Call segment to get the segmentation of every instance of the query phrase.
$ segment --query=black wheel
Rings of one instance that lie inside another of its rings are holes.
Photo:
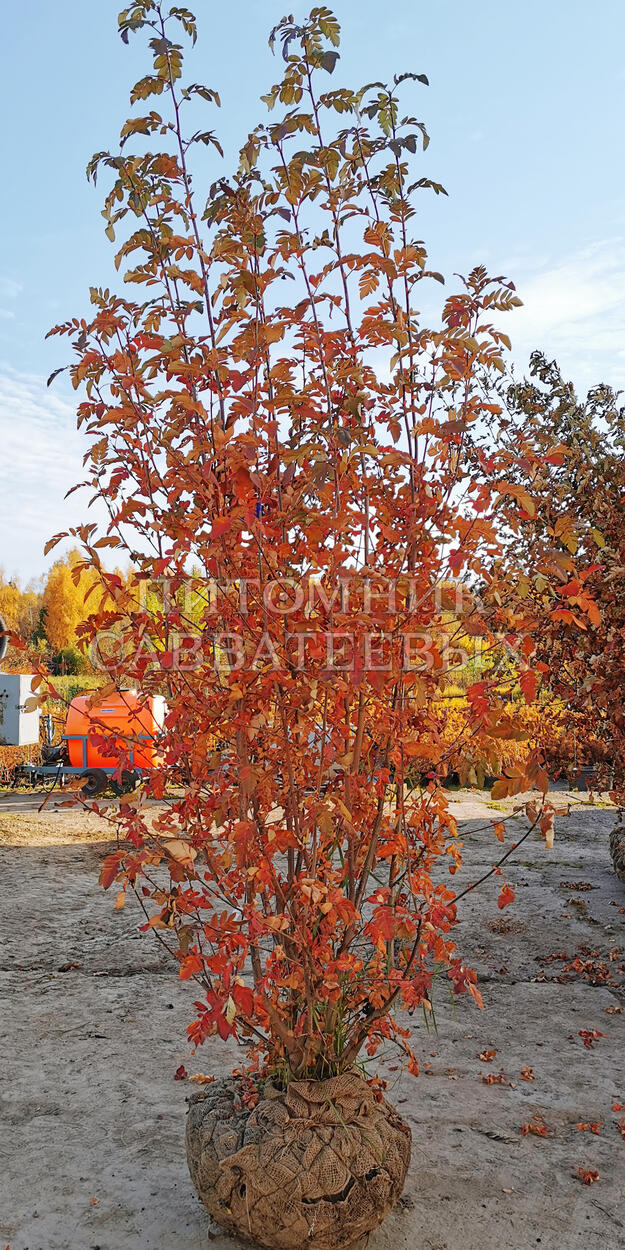
[[[81,774],[82,785],[81,790],[83,797],[88,798],[95,798],[101,794],[106,790],[108,783],[108,778],[106,772],[101,769],[92,769]]]
[[[114,794],[119,796],[133,792],[136,788],[140,779],[140,775],[136,771],[128,770],[122,770],[121,781],[110,781],[110,787]]]

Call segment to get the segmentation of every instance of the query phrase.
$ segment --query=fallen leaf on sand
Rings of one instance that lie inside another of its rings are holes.
[[[541,1116],[535,1115],[531,1122],[521,1125],[521,1132],[523,1136],[530,1135],[534,1135],[542,1137],[548,1137],[552,1136],[551,1132],[542,1120]]]
[[[580,1165],[577,1170],[577,1176],[581,1183],[585,1185],[591,1185],[599,1179],[599,1174],[598,1170],[583,1169]]]
[[[515,892],[506,884],[503,885],[497,900],[497,905],[500,910],[512,903],[515,898]]]
[[[591,1030],[582,1030],[578,1031],[578,1036],[582,1038],[583,1042],[585,1048],[590,1049],[594,1048],[595,1042],[598,1038],[604,1037],[606,1035],[595,1029]]]

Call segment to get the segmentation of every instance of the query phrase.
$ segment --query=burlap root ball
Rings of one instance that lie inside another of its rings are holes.
[[[218,1081],[191,1096],[187,1122],[187,1158],[194,1186],[214,1220],[227,1231],[275,1250],[333,1250],[351,1245],[381,1223],[400,1197],[410,1157],[412,1132],[386,1100],[378,1101],[368,1083],[355,1071],[328,1080],[292,1082],[284,1092],[267,1082],[254,1109],[242,1105],[240,1083],[235,1077]]]
[[[619,823],[611,833],[610,838],[610,851],[614,869],[619,880],[625,885],[625,826]]]

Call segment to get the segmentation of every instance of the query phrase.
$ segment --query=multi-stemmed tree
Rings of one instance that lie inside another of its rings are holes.
[[[452,746],[440,747],[436,700],[449,678],[456,642],[476,637],[487,651],[502,636],[530,699],[533,616],[511,590],[504,559],[509,531],[533,514],[532,494],[517,481],[519,464],[539,464],[522,434],[512,449],[495,437],[499,410],[490,383],[503,369],[500,314],[519,302],[511,284],[475,269],[430,327],[420,317],[424,285],[433,280],[415,209],[423,195],[443,189],[413,169],[429,136],[399,101],[426,79],[412,73],[356,91],[334,85],[340,29],[329,9],[317,7],[301,25],[284,18],[270,38],[283,57],[284,77],[263,97],[269,113],[244,145],[236,174],[224,175],[216,136],[198,121],[199,109],[220,104],[216,91],[184,80],[180,30],[195,43],[196,23],[187,10],[142,0],[120,14],[121,38],[147,33],[154,63],[130,94],[142,110],[123,125],[119,152],[94,156],[89,175],[112,178],[103,209],[118,266],[137,298],[92,288],[90,316],[55,328],[73,341],[72,382],[83,390],[78,419],[89,434],[88,481],[111,518],[104,533],[91,522],[75,532],[106,591],[97,618],[85,625],[85,638],[107,656],[110,680],[168,693],[162,765],[145,790],[158,799],[177,787],[156,820],[138,803],[121,803],[121,846],[105,863],[102,882],[135,891],[153,928],[199,987],[191,1039],[236,1035],[282,1079],[340,1073],[393,1037],[416,1064],[395,1007],[429,1010],[435,975],[480,1001],[475,979],[453,942],[457,899],[452,880],[462,854],[439,778],[461,761],[466,743],[489,771],[500,737],[514,733],[499,679],[485,675],[468,688],[466,717]],[[508,793],[547,783],[539,756],[502,783]],[[109,549],[133,571],[122,581],[101,563]],[[211,182],[206,207],[195,191],[194,178]],[[422,759],[429,762],[420,788],[408,789]]]

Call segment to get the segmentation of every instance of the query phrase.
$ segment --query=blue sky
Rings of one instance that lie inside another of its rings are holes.
[[[342,58],[333,79],[355,86],[406,70],[427,73],[431,87],[414,86],[414,113],[425,122],[432,140],[420,170],[446,185],[450,198],[422,196],[420,226],[433,266],[448,275],[484,261],[490,272],[513,278],[525,306],[507,319],[516,361],[521,368],[535,345],[554,355],[582,389],[602,380],[625,387],[625,7],[622,0],[605,0],[593,7],[584,0],[474,0],[394,0],[337,0],[333,7],[343,27]],[[128,88],[146,69],[145,51],[139,39],[124,48],[116,32],[117,0],[26,0],[3,10],[3,62],[1,78],[2,226],[0,241],[0,567],[25,579],[39,575],[51,561],[41,553],[46,538],[83,514],[77,495],[65,504],[63,494],[81,475],[82,444],[74,428],[73,395],[61,379],[47,392],[44,378],[67,359],[63,340],[43,341],[50,324],[87,310],[88,285],[113,282],[111,256],[100,214],[101,189],[87,185],[83,170],[92,151],[113,146],[126,115]],[[224,107],[210,117],[230,157],[260,115],[259,96],[280,74],[267,46],[267,32],[284,12],[285,0],[244,0],[228,5],[189,0],[200,21],[200,41],[189,62],[189,76],[219,89]],[[293,1],[289,8],[300,17],[312,6]]]

